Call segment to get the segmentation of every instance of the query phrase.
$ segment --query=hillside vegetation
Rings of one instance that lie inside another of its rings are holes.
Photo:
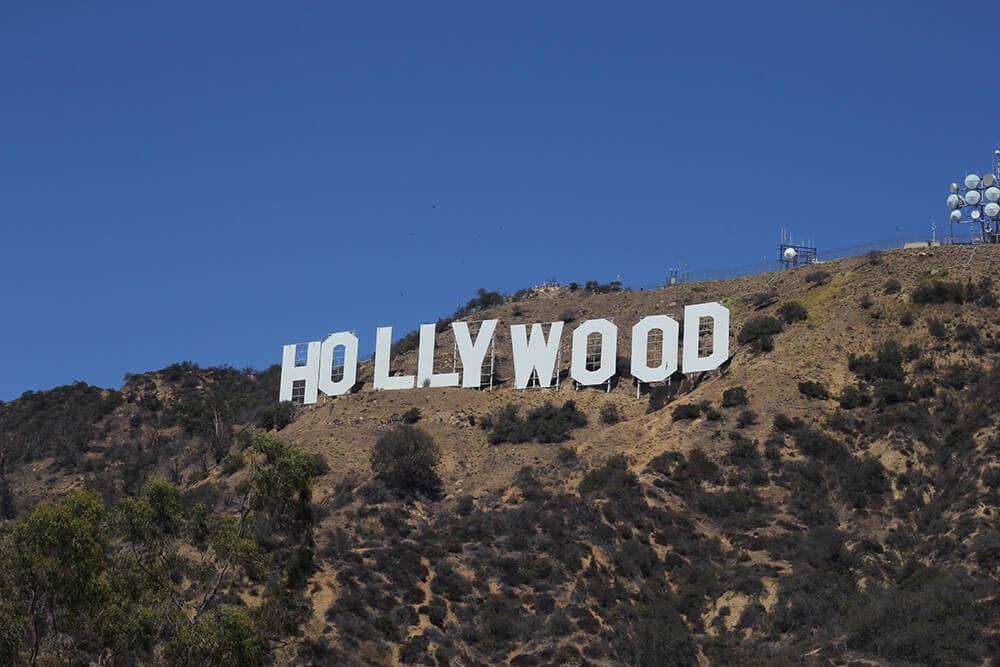
[[[494,391],[453,388],[371,391],[372,362],[360,365],[356,392],[308,406],[277,405],[279,369],[199,368],[189,362],[129,377],[119,391],[74,384],[0,404],[0,664],[638,665],[987,664],[1000,654],[1000,320],[999,249],[954,247],[884,252],[770,274],[635,292],[593,282],[500,295],[484,290],[438,326],[437,370],[452,370],[451,320],[499,318]],[[731,310],[731,359],[720,369],[637,390],[628,374],[628,329],[643,316],[664,313],[681,320],[684,305],[720,300]],[[570,332],[564,333],[561,389],[514,391],[509,324],[611,317],[620,329],[618,375],[610,387],[575,389],[567,376]],[[416,335],[394,345],[393,371],[412,374],[416,367]]]

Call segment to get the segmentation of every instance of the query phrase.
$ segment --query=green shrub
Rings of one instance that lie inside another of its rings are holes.
[[[870,308],[873,304],[873,303],[869,295],[865,294],[861,299],[859,303],[860,307],[866,310]]]
[[[620,422],[622,419],[621,411],[618,405],[614,403],[608,403],[603,406],[600,411],[600,421],[605,424],[611,425]]]
[[[759,309],[763,308],[772,304],[777,300],[778,296],[777,292],[772,291],[770,292],[763,292],[752,295],[752,304],[754,308]]]
[[[736,424],[738,428],[744,428],[757,423],[757,414],[751,410],[745,410],[738,415]]]
[[[841,408],[846,409],[853,409],[870,405],[871,401],[871,397],[859,386],[847,385],[842,389],[838,399]]]
[[[781,412],[775,415],[773,421],[773,425],[775,429],[781,432],[787,432],[803,427],[803,421],[797,418],[791,419]]]
[[[739,344],[750,344],[753,348],[768,351],[773,348],[772,336],[782,331],[782,322],[774,317],[763,316],[751,319],[742,328],[737,338]]]
[[[572,461],[576,461],[578,457],[576,449],[568,447],[560,447],[557,456],[559,462],[564,464]]]
[[[261,409],[257,416],[257,423],[263,430],[280,430],[292,422],[294,418],[296,410],[295,404],[290,401],[284,401],[275,406],[271,406]]]
[[[900,317],[899,321],[901,326],[906,327],[912,326],[914,322],[914,317],[909,311],[905,311]]]
[[[586,415],[578,410],[574,401],[568,399],[560,409],[547,402],[529,413],[526,419],[519,416],[517,406],[509,404],[503,409],[493,422],[494,426],[487,440],[492,444],[507,442],[517,444],[533,440],[543,443],[555,443],[567,440],[571,429],[587,425]]]
[[[725,390],[722,396],[721,407],[726,408],[735,407],[745,405],[748,403],[748,399],[746,389],[741,386],[737,386]]]
[[[947,338],[947,331],[944,325],[941,321],[934,318],[927,318],[926,321],[929,333],[936,338],[943,340]]]
[[[911,385],[907,383],[894,380],[884,380],[877,385],[875,389],[875,398],[880,406],[889,405],[911,400],[913,390]]]
[[[576,313],[572,310],[568,309],[563,311],[559,314],[559,320],[565,323],[570,323],[576,319]]]
[[[472,496],[468,495],[459,496],[456,506],[456,513],[461,516],[467,516],[473,512],[475,503]]]
[[[245,466],[245,461],[243,455],[237,452],[232,452],[223,459],[222,465],[224,474],[230,475],[241,469]]]
[[[421,634],[407,639],[400,647],[398,651],[398,657],[400,662],[405,663],[415,663],[420,662],[427,653],[429,645],[429,638],[425,635]]]
[[[798,388],[799,392],[808,398],[818,400],[826,400],[830,398],[829,392],[824,384],[811,381],[806,381],[798,383]]]
[[[868,381],[887,379],[901,381],[905,378],[902,366],[904,355],[902,349],[896,340],[887,340],[876,349],[876,356],[866,355],[856,358],[853,354],[849,355],[848,368],[861,379]]]
[[[651,387],[649,394],[649,401],[647,409],[647,413],[651,413],[660,410],[671,401],[676,393],[678,388],[676,383],[671,385],[661,385]]]
[[[420,411],[418,407],[413,407],[403,413],[402,417],[402,421],[406,424],[415,424],[421,417]]]
[[[797,301],[792,301],[783,304],[778,309],[778,314],[784,319],[786,323],[791,324],[798,321],[805,321],[808,317],[808,310]]]
[[[820,284],[824,284],[830,280],[830,273],[820,270],[809,272],[805,277],[806,283]]]
[[[590,470],[581,481],[578,488],[581,495],[598,492],[609,498],[624,499],[641,496],[641,490],[638,479],[634,473],[621,466],[621,461],[610,459],[604,467]]]
[[[935,304],[950,303],[961,304],[965,301],[964,296],[965,291],[960,283],[947,283],[939,281],[933,281],[932,283],[919,286],[912,294],[912,298],[915,303],[926,304]]]
[[[435,500],[441,495],[442,482],[437,473],[437,468],[440,458],[440,450],[430,435],[418,427],[409,425],[403,425],[383,435],[376,443],[371,453],[370,462],[376,477],[399,496],[409,498],[419,493]]]
[[[690,404],[676,406],[672,412],[672,418],[674,421],[685,420],[691,420],[696,419],[701,415],[701,410],[698,405]]]
[[[971,325],[964,323],[960,323],[956,326],[955,333],[955,340],[960,342],[969,343],[978,343],[980,339],[979,333],[977,328]]]
[[[901,289],[901,284],[899,280],[895,278],[888,278],[883,285],[884,293],[890,294],[899,292]]]
[[[973,664],[982,661],[976,642],[987,629],[991,613],[985,604],[978,603],[966,583],[954,575],[945,575],[931,568],[924,568],[925,572],[916,572],[896,585],[871,589],[851,612],[847,620],[847,647],[869,651],[882,660],[912,664],[941,665]]]

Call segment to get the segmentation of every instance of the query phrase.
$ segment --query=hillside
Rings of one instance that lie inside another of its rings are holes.
[[[389,664],[990,664],[1000,653],[1000,435],[1000,287],[990,283],[1000,269],[1000,248],[954,246],[890,251],[769,274],[635,292],[550,286],[475,305],[467,320],[498,318],[497,379],[494,391],[448,388],[372,391],[372,362],[360,364],[358,391],[293,410],[276,404],[279,372],[179,365],[129,377],[119,392],[74,384],[0,405],[0,660],[26,664],[39,657],[108,663]],[[618,355],[628,358],[628,328],[646,314],[682,316],[684,305],[720,301],[731,310],[731,360],[722,368],[637,394],[627,371],[612,388],[514,390],[508,325],[572,319],[563,336],[562,369],[569,369],[570,331],[588,318],[614,318],[620,329]],[[407,420],[429,435],[440,450],[440,495],[416,494],[371,470],[372,449]],[[393,371],[413,374],[417,355],[410,337],[397,344]],[[453,340],[443,320],[435,362],[438,370],[452,370]],[[67,535],[89,547],[86,573],[72,566],[82,553],[66,549]],[[528,442],[509,443],[532,425],[540,426]]]

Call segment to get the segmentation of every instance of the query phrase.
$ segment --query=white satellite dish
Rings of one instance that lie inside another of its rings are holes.
[[[954,210],[961,208],[964,204],[963,200],[960,196],[956,194],[948,195],[947,201],[947,205],[949,209]]]
[[[785,260],[793,260],[797,256],[797,252],[792,248],[787,248],[783,254]]]
[[[997,218],[1000,214],[1000,203],[991,202],[985,205],[984,210],[985,215],[990,218]]]
[[[970,214],[970,215],[973,221],[978,220],[981,216],[981,212],[977,209],[973,209]]]
[[[980,179],[978,175],[974,174],[970,174],[965,177],[965,181],[964,181],[966,188],[977,188],[980,184]]]
[[[997,184],[997,180],[995,175],[989,173],[982,176],[982,185],[985,187],[989,187],[993,186]]]
[[[962,219],[962,214],[960,210],[953,210],[950,214],[950,220],[953,222],[958,222]]]
[[[968,204],[974,206],[979,204],[982,198],[981,193],[977,190],[970,190],[966,192],[965,199]]]
[[[994,187],[990,187],[986,189],[984,194],[987,201],[992,202],[996,202],[1000,201],[1000,188]]]

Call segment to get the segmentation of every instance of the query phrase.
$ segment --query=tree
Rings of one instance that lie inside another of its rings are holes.
[[[382,436],[377,442],[372,452],[370,462],[376,477],[380,479],[400,497],[410,497],[419,494],[435,499],[442,494],[442,482],[436,471],[440,458],[440,451],[430,435],[418,427],[407,425],[403,425]]]

